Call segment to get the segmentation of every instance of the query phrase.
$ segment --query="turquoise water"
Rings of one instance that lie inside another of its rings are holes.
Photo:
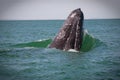
[[[45,44],[48,44],[46,43],[45,42],[43,47],[39,47],[38,43],[39,44],[41,40],[47,39],[48,40],[54,38],[54,37],[61,27],[64,21],[62,20],[38,20],[18,21],[0,21],[0,80],[119,80],[120,78],[120,35],[119,37],[120,31],[120,20],[118,19],[107,19],[103,20],[85,20],[84,24],[84,28],[88,30],[89,34],[93,35],[95,39],[99,40],[101,42],[96,44],[97,46],[93,48],[86,52],[75,53],[73,52],[65,52],[60,50],[54,49],[44,48]],[[22,45],[21,47],[13,46],[15,45]]]

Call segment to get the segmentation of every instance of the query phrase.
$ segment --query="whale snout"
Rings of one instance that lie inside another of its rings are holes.
[[[80,18],[78,19],[83,20],[83,13],[80,8],[77,9],[71,12],[71,15],[70,13],[69,18],[74,18],[72,19],[76,18]]]

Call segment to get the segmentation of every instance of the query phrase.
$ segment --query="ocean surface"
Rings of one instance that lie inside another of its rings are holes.
[[[94,20],[85,20],[84,23],[84,29],[87,29],[89,33],[90,34],[101,43],[97,43],[96,42],[97,46],[85,52],[68,52],[55,49],[50,49],[44,46],[48,42],[43,42],[42,45],[44,47],[40,47],[39,43],[42,41],[46,40],[53,39],[56,34],[64,23],[64,20],[28,20],[0,21],[0,80],[120,80],[120,19],[98,19]],[[19,47],[14,45],[23,45]]]

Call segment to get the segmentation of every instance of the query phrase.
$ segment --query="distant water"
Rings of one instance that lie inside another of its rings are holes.
[[[120,20],[118,19],[103,19],[99,20],[85,20],[84,24],[84,28],[88,30],[88,32],[101,42],[103,42],[98,46],[94,48],[87,52],[73,53],[75,52],[65,52],[60,50],[54,49],[45,48],[33,47],[23,47],[19,48],[17,47],[13,47],[13,45],[21,44],[30,43],[29,45],[33,44],[37,46],[36,42],[46,39],[50,39],[54,37],[61,27],[64,21],[62,20],[38,20],[18,21],[0,21],[0,80],[120,80],[120,28]]]

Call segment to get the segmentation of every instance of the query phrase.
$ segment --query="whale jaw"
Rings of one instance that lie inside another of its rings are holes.
[[[71,13],[68,17],[63,25],[63,26],[60,30],[56,37],[55,37],[53,41],[50,45],[49,48],[54,48],[67,51],[71,49],[73,49],[77,51],[80,51],[80,48],[82,44],[83,33],[83,29],[82,25],[83,27],[83,22],[84,18],[83,13],[80,8],[78,9],[77,9],[71,12]]]

